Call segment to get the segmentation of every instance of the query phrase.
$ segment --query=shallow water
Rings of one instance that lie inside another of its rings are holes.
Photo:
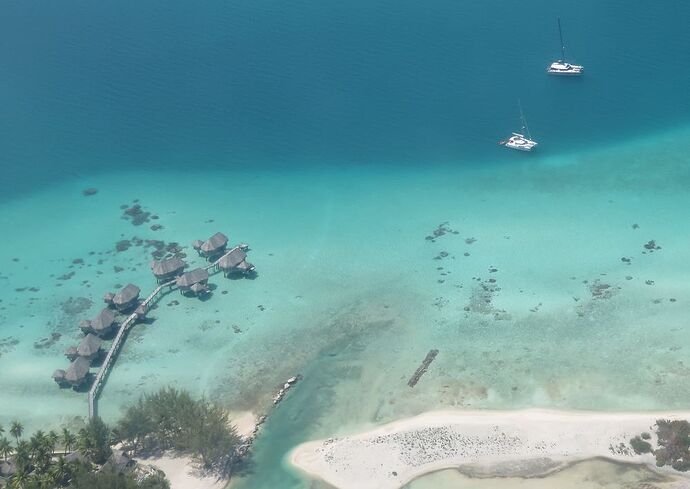
[[[547,489],[557,487],[561,489],[590,489],[669,488],[680,488],[682,481],[672,476],[660,475],[646,468],[612,463],[601,460],[593,460],[576,464],[551,476],[540,478],[503,478],[475,479],[464,476],[459,471],[449,470],[443,471],[423,477],[407,485],[404,489],[430,489],[440,487],[451,489]]]
[[[305,378],[272,415],[257,443],[253,465],[238,485],[249,488],[308,487],[308,483],[282,464],[284,456],[295,444],[438,408],[687,409],[688,264],[690,112],[685,90],[690,64],[660,70],[686,53],[690,40],[678,26],[690,7],[680,2],[650,10],[645,3],[527,2],[509,16],[501,2],[471,4],[443,1],[431,8],[412,2],[210,2],[202,11],[177,2],[144,5],[72,3],[69,7],[12,3],[0,20],[0,53],[10,67],[2,84],[0,215],[0,424],[20,416],[30,431],[86,415],[86,395],[56,388],[49,374],[66,364],[62,351],[79,340],[78,322],[99,312],[102,293],[131,281],[147,292],[156,285],[148,269],[154,247],[136,246],[117,253],[116,242],[134,237],[181,243],[192,264],[202,263],[188,244],[222,230],[235,242],[248,242],[259,275],[253,280],[210,279],[216,290],[207,302],[168,294],[151,314],[155,322],[134,328],[103,393],[100,412],[110,422],[140,393],[173,383],[235,409],[267,410],[277,385],[298,372]],[[583,80],[555,80],[542,74],[546,61],[557,52],[554,16],[563,15],[571,54],[589,70]],[[512,154],[493,143],[516,128],[516,99],[519,94],[541,148],[535,155]],[[135,201],[160,218],[136,227],[122,217],[121,205]],[[440,354],[413,390],[406,382],[432,348]],[[643,246],[652,239],[662,248],[652,251]],[[98,188],[96,196],[82,196],[86,187]],[[440,225],[445,235],[427,240]]]

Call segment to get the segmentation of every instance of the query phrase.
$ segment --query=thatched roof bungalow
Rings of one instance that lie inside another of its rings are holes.
[[[255,269],[254,265],[248,262],[244,261],[237,266],[237,271],[242,274],[248,274],[255,271]]]
[[[133,308],[136,304],[139,298],[140,288],[130,283],[126,285],[123,289],[116,294],[113,299],[113,304],[118,311],[125,311]]]
[[[77,348],[76,346],[71,346],[67,349],[66,349],[64,353],[67,358],[71,361],[75,359],[78,355]]]
[[[117,449],[112,449],[112,453],[111,455],[104,465],[101,470],[107,470],[111,468],[118,473],[122,473],[133,467],[137,463],[125,454],[123,450]]]
[[[91,328],[91,321],[89,320],[82,320],[79,326],[83,333],[87,334],[92,331]]]
[[[199,251],[202,256],[209,257],[214,257],[224,252],[227,246],[228,241],[228,237],[222,233],[218,232],[212,236],[207,240],[200,246]]]
[[[115,296],[115,294],[111,292],[108,292],[104,294],[103,299],[106,304],[112,304]]]
[[[69,463],[73,463],[80,462],[84,463],[88,460],[84,454],[79,451],[73,451],[65,456],[65,460]]]
[[[17,470],[14,461],[10,460],[0,461],[0,477],[6,478],[10,478],[15,474]]]
[[[81,329],[87,333],[93,333],[99,336],[104,336],[111,332],[115,325],[115,314],[110,308],[103,308],[93,320],[81,322]]]
[[[91,361],[98,357],[101,351],[102,339],[97,336],[93,334],[88,334],[81,342],[76,349],[78,357],[83,357]]]
[[[148,312],[149,308],[143,304],[140,304],[135,311],[139,319],[144,318]]]
[[[254,270],[254,266],[246,261],[247,256],[246,252],[239,248],[235,248],[225,255],[219,260],[218,265],[223,271],[226,276],[233,273],[240,273],[244,274],[249,273]]]
[[[83,357],[78,357],[69,366],[65,373],[64,381],[74,387],[79,387],[86,381],[89,373],[90,365],[90,361]]]
[[[208,285],[200,283],[196,283],[189,288],[190,291],[196,295],[201,295],[210,292]]]
[[[183,273],[186,263],[179,258],[171,258],[152,262],[151,267],[154,275],[159,283],[170,280]]]
[[[53,373],[52,376],[53,380],[59,385],[63,385],[65,382],[65,374],[66,374],[65,370],[60,369],[56,369]]]
[[[191,287],[197,284],[206,285],[209,277],[208,271],[203,268],[198,268],[182,274],[178,277],[176,281],[176,285],[184,292],[191,290]]]

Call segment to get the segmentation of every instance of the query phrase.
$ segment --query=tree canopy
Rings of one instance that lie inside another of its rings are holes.
[[[168,387],[151,394],[145,394],[126,411],[116,428],[116,433],[122,440],[132,444],[137,451],[157,451],[170,449],[191,454],[199,459],[205,467],[225,472],[233,461],[235,452],[240,440],[234,428],[230,425],[226,411],[204,399],[194,400],[188,392]]]

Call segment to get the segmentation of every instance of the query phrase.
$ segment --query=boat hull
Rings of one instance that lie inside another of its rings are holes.
[[[538,144],[537,142],[523,136],[523,135],[514,133],[511,137],[506,140],[498,142],[499,144],[508,148],[524,152],[531,152]]]
[[[580,65],[573,65],[566,63],[559,62],[555,62],[548,66],[546,70],[547,74],[559,76],[578,76],[584,74],[584,67]]]

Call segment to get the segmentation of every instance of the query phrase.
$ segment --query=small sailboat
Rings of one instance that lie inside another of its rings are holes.
[[[518,133],[514,133],[508,138],[499,142],[498,144],[515,150],[529,152],[533,150],[538,144],[537,142],[532,139],[527,123],[522,110],[521,103],[519,102],[521,122],[522,122],[522,132],[528,134],[526,135]]]
[[[565,56],[565,50],[562,33],[560,18],[558,18],[558,25],[561,47],[561,59],[550,64],[547,69],[547,73],[553,75],[581,75],[584,71],[584,67],[580,65],[574,65],[567,62]]]

